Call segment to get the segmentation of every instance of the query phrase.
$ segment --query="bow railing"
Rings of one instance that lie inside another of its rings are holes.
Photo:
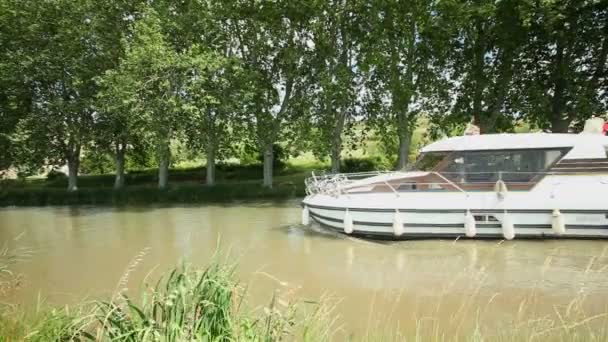
[[[372,172],[325,174],[318,175],[313,172],[311,177],[305,179],[306,191],[307,195],[320,194],[335,196],[356,192],[366,192],[365,188],[379,186],[386,191],[392,192],[397,195],[401,192],[440,190],[454,190],[464,193],[473,189],[477,190],[490,189],[495,186],[498,181],[504,182],[508,187],[521,188],[530,188],[547,176],[581,175],[580,172],[549,171],[545,172],[496,171],[478,172],[441,172],[429,171],[428,175],[433,175],[437,181],[410,180],[406,178],[407,172],[403,173],[405,179],[382,177],[373,182],[359,186],[354,186],[355,182],[366,178],[384,175],[401,174],[401,172],[391,171],[374,171]],[[590,182],[604,184],[608,184],[608,173],[604,175],[588,175],[591,179],[578,178],[569,180],[568,182],[586,183]]]

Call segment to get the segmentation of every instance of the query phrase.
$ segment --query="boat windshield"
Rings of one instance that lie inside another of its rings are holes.
[[[535,176],[546,171],[564,156],[568,149],[559,148],[541,149],[499,150],[436,152],[428,152],[421,155],[414,166],[414,169],[422,171],[435,171],[458,183],[479,183],[494,182],[501,179],[507,182],[531,182]]]

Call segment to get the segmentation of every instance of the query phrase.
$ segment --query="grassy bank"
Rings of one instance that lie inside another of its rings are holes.
[[[109,205],[191,203],[198,203],[240,200],[269,199],[283,199],[304,196],[304,181],[305,175],[299,175],[283,180],[278,180],[272,189],[264,188],[257,182],[240,182],[220,183],[212,187],[201,184],[187,183],[175,183],[165,190],[159,190],[153,185],[130,186],[118,191],[114,190],[110,187],[81,187],[78,191],[69,193],[62,188],[44,187],[5,187],[0,190],[0,206],[33,206],[56,205]]]
[[[78,191],[69,193],[66,190],[68,181],[65,175],[57,173],[52,174],[44,178],[32,178],[13,180],[0,180],[0,206],[86,205],[127,205],[218,202],[235,200],[284,199],[305,196],[304,180],[311,175],[312,171],[322,172],[327,171],[328,164],[304,158],[286,163],[274,171],[273,188],[269,189],[262,186],[262,165],[219,164],[216,168],[216,184],[210,187],[205,184],[206,169],[202,167],[193,167],[170,169],[169,188],[161,191],[157,188],[158,176],[158,169],[132,170],[125,175],[125,187],[120,190],[113,190],[114,174],[90,175],[82,175],[78,177]],[[342,172],[359,172],[386,168],[378,158],[344,158],[342,168]]]

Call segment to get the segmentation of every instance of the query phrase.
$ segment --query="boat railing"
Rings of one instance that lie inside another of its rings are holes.
[[[398,196],[400,192],[407,192],[432,189],[439,190],[452,189],[466,194],[468,190],[490,189],[495,187],[498,181],[502,181],[509,187],[521,188],[530,187],[536,184],[546,176],[575,175],[590,175],[584,172],[562,171],[529,172],[525,171],[493,171],[471,172],[440,172],[432,171],[428,172],[441,181],[420,181],[393,179],[386,177],[379,178],[375,183],[363,184],[359,187],[353,188],[355,181],[375,176],[396,174],[396,171],[373,171],[371,172],[324,174],[318,175],[313,172],[312,176],[305,180],[306,190],[307,195],[318,194],[325,194],[335,196],[348,193],[359,192],[367,192],[364,188],[374,186],[385,186],[386,190]],[[582,181],[587,182],[591,181],[604,184],[608,184],[608,174],[599,179],[575,180],[578,182]]]
[[[384,174],[396,173],[393,171],[372,171],[366,172],[344,173],[326,173],[316,174],[313,170],[311,177],[305,179],[306,191],[307,195],[317,194],[338,195],[342,193],[345,186],[352,184],[355,181]]]

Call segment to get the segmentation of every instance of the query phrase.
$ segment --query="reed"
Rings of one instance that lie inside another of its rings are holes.
[[[275,293],[269,305],[257,313],[246,311],[243,304],[247,289],[234,280],[234,267],[219,263],[213,263],[205,270],[197,270],[185,265],[175,269],[167,276],[160,279],[154,287],[146,290],[138,300],[134,300],[123,293],[118,297],[108,301],[97,302],[93,320],[81,329],[81,335],[97,341],[113,340],[131,341],[278,341],[286,338],[291,339],[299,333],[298,340],[317,341],[319,336],[328,336],[328,331],[322,328],[328,323],[318,324],[326,311],[325,307],[320,305],[309,315],[298,315],[298,303],[290,301]]]
[[[29,258],[32,252],[29,248],[12,247],[9,243],[11,241],[5,241],[0,248],[0,298],[17,289],[21,284],[21,276],[14,273],[13,268],[14,265],[19,262]],[[13,244],[19,241],[21,234],[12,239]]]
[[[355,340],[370,341],[532,341],[608,341],[608,306],[600,307],[595,302],[601,294],[589,292],[586,284],[597,282],[608,269],[608,246],[600,255],[590,257],[586,268],[579,271],[577,276],[571,279],[573,284],[580,284],[578,292],[564,301],[552,303],[550,293],[559,290],[546,281],[545,274],[560,271],[553,268],[553,256],[547,256],[534,287],[515,297],[508,298],[506,293],[487,291],[488,269],[491,265],[478,264],[475,269],[469,268],[456,272],[438,263],[438,271],[452,274],[452,281],[446,283],[440,293],[431,301],[423,301],[411,308],[413,316],[396,320],[390,310],[385,310],[381,313],[374,310],[377,300],[373,299],[368,313],[369,317],[365,331]],[[375,296],[390,295],[395,306],[402,305],[402,293],[379,293]],[[501,300],[510,302],[517,309],[509,311],[497,303]],[[450,294],[458,294],[459,301],[447,303],[447,298],[454,299]],[[500,242],[495,248],[505,248]],[[466,288],[461,287],[463,283],[467,284]]]

